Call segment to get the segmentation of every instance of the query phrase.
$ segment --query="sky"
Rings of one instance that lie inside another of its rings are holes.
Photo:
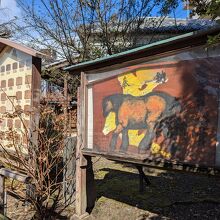
[[[22,16],[22,11],[19,7],[16,1],[17,0],[0,0],[1,6],[0,4],[0,8],[3,8],[3,10],[0,10],[0,22],[6,22],[9,20],[15,18],[13,17],[21,18]],[[187,11],[185,10],[183,10],[183,4],[180,0],[180,3],[176,10],[175,9],[175,13],[172,12],[169,16],[171,17],[182,18],[186,18],[187,16]],[[25,0],[25,1],[30,3],[32,1],[30,0]]]
[[[0,13],[0,23],[6,22],[10,20],[16,18],[14,17],[21,18],[22,16],[22,12],[20,8],[19,8],[17,3],[16,0],[0,0],[0,10],[1,8]]]

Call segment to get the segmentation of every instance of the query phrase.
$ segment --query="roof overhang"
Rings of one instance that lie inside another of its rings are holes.
[[[149,56],[151,56],[165,52],[167,52],[191,46],[195,46],[202,45],[207,43],[208,36],[213,35],[220,33],[220,26],[209,30],[205,30],[192,32],[157,42],[140,47],[120,53],[94,60],[81,63],[64,68],[64,70],[68,71],[72,74],[77,74],[83,71],[88,71],[101,68],[118,64]]]
[[[0,39],[0,54],[3,51],[6,46],[8,46],[14,48],[27,54],[34,57],[40,57],[38,58],[46,57],[46,55],[31,48],[10,40],[9,39],[1,38]]]

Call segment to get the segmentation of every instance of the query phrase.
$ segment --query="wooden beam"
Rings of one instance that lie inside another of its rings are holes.
[[[119,162],[128,163],[130,163],[136,165],[140,165],[144,166],[158,169],[174,171],[179,172],[189,172],[197,174],[201,174],[215,176],[220,176],[220,169],[219,169],[215,167],[202,166],[197,164],[196,165],[185,163],[184,163],[177,161],[170,161],[162,159],[160,159],[146,158],[146,155],[139,155],[139,157],[136,156],[138,155],[132,155],[116,152],[118,153],[110,152],[97,152],[87,149],[83,149],[82,152],[84,156],[101,156],[106,158],[107,159]]]

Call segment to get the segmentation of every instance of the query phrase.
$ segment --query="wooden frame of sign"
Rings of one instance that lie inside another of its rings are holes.
[[[77,150],[76,203],[76,213],[78,217],[83,217],[88,210],[94,206],[95,192],[91,156],[101,156],[112,160],[169,170],[211,174],[219,174],[220,158],[219,142],[220,138],[220,121],[218,116],[219,96],[219,72],[218,67],[220,63],[220,47],[206,48],[207,35],[217,34],[219,29],[195,34],[190,34],[157,43],[135,50],[91,62],[84,63],[67,68],[72,74],[81,73],[81,86],[78,93],[78,120],[77,127],[78,133]]]

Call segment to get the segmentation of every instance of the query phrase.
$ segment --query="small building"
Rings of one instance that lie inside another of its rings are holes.
[[[158,17],[146,17],[144,18],[137,18],[137,24],[134,23],[134,29],[130,28],[128,31],[126,28],[126,24],[121,24],[121,27],[118,28],[118,33],[115,29],[115,25],[117,28],[117,19],[108,29],[108,36],[114,43],[117,36],[117,41],[116,41],[118,45],[123,45],[125,50],[126,50],[142,46],[159,41],[191,32],[201,30],[213,28],[216,24],[216,22],[211,20],[205,19],[188,19],[176,18],[164,17],[166,18]],[[105,44],[103,44],[103,34],[98,24],[95,24],[90,36],[89,40],[96,45],[96,47],[104,51],[108,50],[107,49]],[[124,49],[119,46],[117,50],[121,51]],[[137,25],[141,20],[141,23],[138,27]]]
[[[32,49],[7,39],[0,38],[0,114],[1,118],[0,125],[0,131],[6,131],[13,128],[21,135],[17,136],[16,140],[19,144],[24,142],[22,135],[22,132],[25,125],[28,129],[30,126],[30,117],[34,117],[29,112],[39,105],[40,98],[41,75],[41,58],[45,55],[33,49]],[[12,114],[19,109],[24,111],[21,115],[22,119],[18,117],[13,117],[9,114]],[[8,141],[6,137],[1,137],[2,140],[7,144]]]

